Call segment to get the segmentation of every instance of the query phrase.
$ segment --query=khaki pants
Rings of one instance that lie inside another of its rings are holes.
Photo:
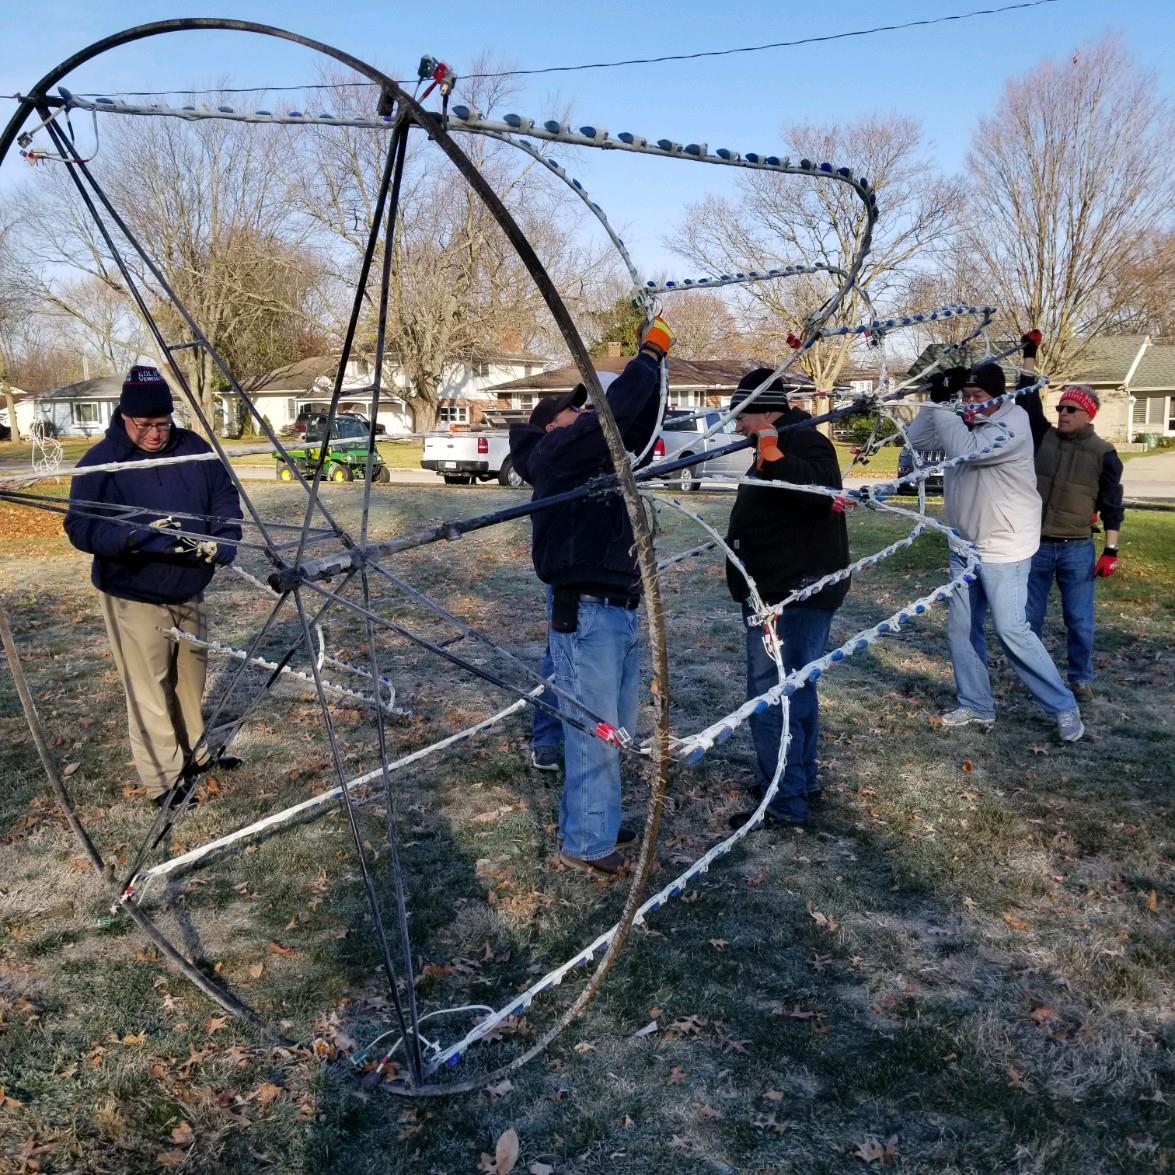
[[[152,604],[127,600],[99,591],[98,595],[113,654],[126,696],[129,734],[133,759],[143,785],[151,796],[162,795],[175,785],[205,729],[201,707],[206,678],[207,651],[188,642],[174,640],[161,631],[175,627],[204,641],[207,636],[207,616],[202,594],[176,604]],[[207,758],[206,748],[201,748],[200,758]]]

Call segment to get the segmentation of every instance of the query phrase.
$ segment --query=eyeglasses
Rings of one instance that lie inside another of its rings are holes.
[[[1073,414],[1083,411],[1085,410],[1075,405],[1065,404],[1057,404],[1056,409],[1057,413]]]
[[[144,432],[167,432],[172,426],[172,421],[154,422],[136,420],[132,418],[126,418],[128,422],[134,426],[137,431]]]

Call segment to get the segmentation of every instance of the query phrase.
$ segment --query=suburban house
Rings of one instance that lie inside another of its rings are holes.
[[[491,352],[446,367],[438,397],[437,423],[441,427],[479,424],[486,408],[495,406],[495,396],[487,390],[494,384],[543,369],[543,357],[525,352]],[[337,372],[338,356],[322,356],[305,359],[276,369],[252,381],[243,382],[241,386],[278,432],[292,426],[303,407],[327,409]],[[388,435],[404,435],[417,431],[412,398],[404,393],[408,386],[408,378],[394,357],[388,357],[376,422],[384,425]],[[347,363],[339,409],[369,415],[372,369],[370,357],[354,356]]]
[[[33,420],[45,420],[54,435],[94,437],[104,433],[118,404],[124,377],[120,374],[100,376],[72,383],[50,391],[34,394],[18,404],[18,418],[24,433]],[[27,420],[21,419],[21,408],[26,404],[31,404]]]
[[[1150,435],[1160,437],[1175,436],[1175,343],[1151,339],[1148,335],[1129,378],[1128,389],[1131,402],[1130,414],[1131,440],[1138,440]]]
[[[669,407],[689,409],[725,406],[742,376],[759,365],[754,361],[742,359],[712,360],[686,360],[671,356],[668,361]],[[542,397],[566,392],[582,381],[579,370],[572,364],[500,384],[491,389],[495,396],[497,410],[528,413]],[[592,360],[597,371],[620,374],[632,356],[609,355]],[[813,386],[796,372],[795,381],[799,387]],[[807,409],[811,404],[799,398],[796,405]]]
[[[305,358],[241,382],[242,389],[277,433],[292,428],[302,408],[328,408],[338,368],[338,355]],[[542,370],[543,357],[525,352],[488,352],[481,356],[451,365],[445,371],[439,397],[438,422],[442,427],[480,423],[485,409],[494,406],[497,398],[488,389],[495,384]],[[121,395],[122,374],[84,380],[18,401],[18,419],[23,433],[34,418],[49,421],[58,435],[100,436],[108,425]],[[416,431],[412,399],[404,394],[408,380],[397,362],[389,357],[377,415],[389,435],[405,435]],[[369,357],[353,356],[346,365],[340,410],[369,414],[372,367]],[[222,435],[236,436],[243,430],[246,413],[235,392],[225,391],[217,395],[216,427]],[[182,396],[174,391],[179,416],[183,419]]]
[[[1101,404],[1096,423],[1097,433],[1109,440],[1124,444],[1134,442],[1149,434],[1159,437],[1175,435],[1175,344],[1146,335],[1108,335],[1091,339],[1077,360],[1074,375],[1066,382],[1086,384],[1098,393]],[[936,344],[926,348],[908,371],[920,370],[937,358],[942,348]],[[1057,384],[1045,389],[1044,400],[1046,415],[1052,412],[1065,384]],[[975,363],[981,356],[974,349],[968,360]],[[1013,344],[997,343],[1001,350]]]
[[[275,431],[279,433],[292,428],[302,408],[327,410],[338,371],[339,356],[308,357],[282,366],[255,378],[241,380],[242,389]],[[339,411],[369,415],[371,406],[372,364],[363,356],[352,356],[345,367]],[[396,393],[397,386],[393,378],[382,385],[376,422],[384,425],[389,436],[412,432],[412,414],[406,400]],[[245,413],[235,394],[228,391],[220,396],[224,407],[225,431],[236,436],[243,429]]]

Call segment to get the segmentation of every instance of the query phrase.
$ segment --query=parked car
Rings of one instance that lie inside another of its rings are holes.
[[[307,418],[303,444],[286,449],[290,458],[305,477],[313,476],[325,440],[327,454],[323,469],[323,478],[330,481],[346,482],[365,477],[368,456],[369,422],[362,417],[350,414],[336,414],[328,438],[326,432],[327,415],[314,413]],[[372,455],[372,475],[377,480],[386,482],[391,479],[377,449]],[[278,480],[293,481],[294,476],[287,461],[275,453],[276,464],[275,473]]]
[[[656,461],[675,459],[726,446],[739,439],[734,420],[728,420],[720,432],[702,441],[702,436],[721,416],[716,410],[707,411],[703,417],[696,417],[690,411],[670,409],[665,414],[661,433],[654,447],[654,457]],[[742,477],[752,463],[749,448],[686,467],[668,475],[672,483],[683,492],[700,490],[702,478],[720,475]]]
[[[907,476],[917,468],[937,465],[945,459],[945,453],[940,450],[918,450],[918,461],[916,466],[914,452],[910,446],[904,446],[899,453],[897,469],[899,478]],[[943,492],[943,476],[941,472],[925,479],[926,494],[933,496],[941,496]],[[918,495],[918,482],[908,482],[898,486],[897,493],[904,495]]]
[[[460,432],[441,432],[425,435],[420,465],[440,475],[446,484],[467,484],[495,479],[502,485],[518,487],[523,485],[521,477],[515,472],[509,453],[509,430],[502,428]]]

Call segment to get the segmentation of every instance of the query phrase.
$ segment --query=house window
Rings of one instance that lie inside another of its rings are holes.
[[[489,363],[475,363],[473,367],[474,376],[478,378],[483,378],[489,375]]]
[[[672,402],[675,407],[692,409],[706,406],[703,392],[698,389],[671,389]]]
[[[518,409],[532,410],[537,404],[540,397],[538,393],[515,393],[511,398],[511,408]]]
[[[438,411],[438,422],[445,424],[469,424],[469,408],[465,406],[451,405],[449,406],[441,406]]]
[[[94,425],[99,423],[99,417],[100,408],[97,402],[78,402],[73,404],[73,422],[80,425]]]
[[[286,408],[286,413],[287,419],[291,420],[295,419],[298,413],[298,409],[296,401],[293,399],[287,399]]]

